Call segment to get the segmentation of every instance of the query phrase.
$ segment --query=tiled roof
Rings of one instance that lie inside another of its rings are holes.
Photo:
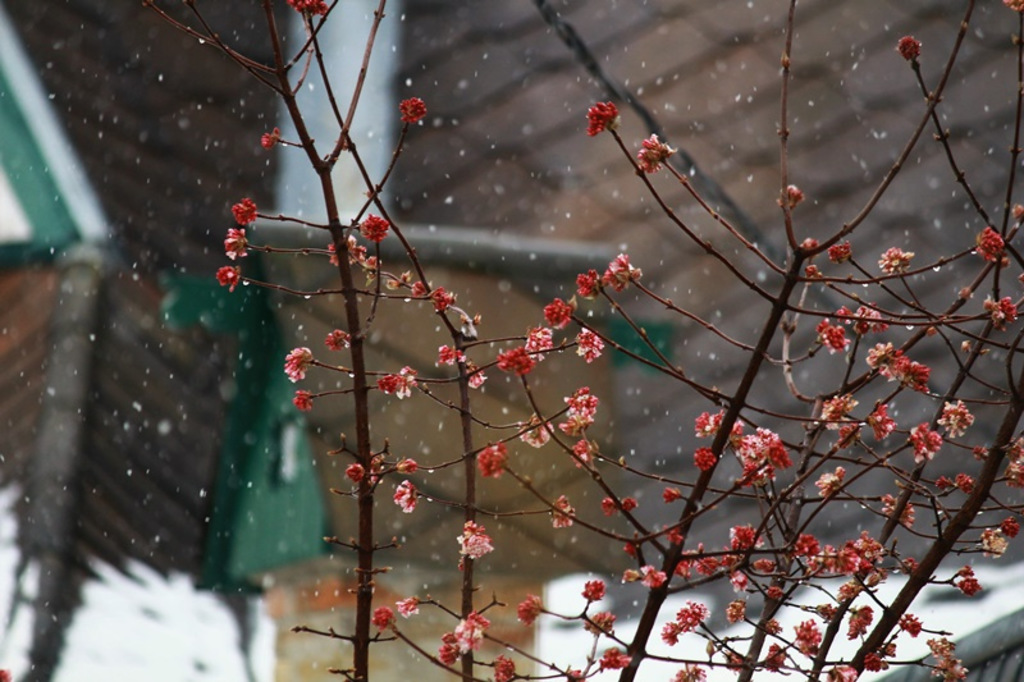
[[[152,273],[167,269],[208,270],[220,264],[221,255],[210,235],[220,235],[228,219],[227,208],[244,192],[261,201],[272,194],[273,165],[257,143],[260,134],[277,116],[277,102],[251,79],[240,76],[232,64],[213,55],[211,49],[173,31],[140,3],[110,3],[91,0],[72,0],[58,3],[7,2],[5,6],[35,62],[52,104],[69,132],[105,209],[124,261],[138,271]],[[254,30],[231,30],[224,34],[242,48],[259,52],[264,37]],[[232,13],[224,6],[211,5],[203,10],[215,27],[223,26]]]
[[[0,392],[0,426],[5,434],[0,449],[0,485],[23,479],[35,438],[35,426],[43,396],[49,315],[45,313],[53,308],[56,279],[52,270],[26,268],[0,273],[0,300],[11,302],[0,307],[0,386],[19,386],[18,390],[11,390]]]

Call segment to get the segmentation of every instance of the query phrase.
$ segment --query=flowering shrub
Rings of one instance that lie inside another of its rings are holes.
[[[428,281],[420,256],[379,195],[428,109],[421,98],[405,99],[392,112],[401,134],[382,177],[365,177],[365,205],[353,215],[339,214],[328,160],[347,152],[360,161],[340,112],[334,157],[306,132],[288,64],[321,60],[316,28],[332,11],[320,0],[288,0],[308,29],[307,51],[270,67],[299,139],[289,143],[276,128],[253,143],[306,154],[322,181],[327,220],[319,226],[326,243],[300,255],[329,262],[340,282],[338,310],[324,344],[340,362],[318,360],[306,346],[288,352],[283,371],[296,384],[322,373],[336,380],[355,417],[355,439],[332,453],[345,459],[345,489],[331,491],[353,499],[358,535],[344,545],[358,560],[355,615],[345,636],[354,650],[351,679],[368,680],[372,648],[385,637],[408,641],[426,662],[458,669],[462,679],[585,679],[606,670],[631,681],[645,660],[671,662],[676,682],[704,680],[713,668],[730,669],[744,682],[766,674],[846,681],[911,660],[899,649],[930,626],[907,609],[929,584],[971,597],[984,589],[971,566],[949,567],[963,555],[1001,557],[1018,534],[1024,476],[1024,375],[1019,364],[1022,260],[1014,243],[1024,217],[1022,206],[991,216],[961,167],[947,130],[934,130],[953,176],[974,204],[981,230],[949,234],[947,251],[933,260],[923,244],[881,243],[864,228],[880,196],[908,161],[922,130],[941,123],[942,89],[959,52],[936,61],[909,35],[885,53],[906,74],[908,88],[925,92],[916,136],[905,143],[865,210],[843,223],[804,225],[798,216],[816,201],[811,185],[791,183],[786,135],[781,135],[782,176],[770,209],[780,213],[780,255],[742,233],[676,164],[682,154],[609,101],[591,104],[577,134],[616,153],[650,198],[651,218],[667,223],[725,272],[722,283],[765,306],[745,331],[672,300],[657,281],[660,265],[623,253],[563,283],[573,297],[538,303],[533,319],[509,336],[488,336],[482,316],[459,308],[469,297]],[[603,543],[622,565],[614,578],[635,595],[642,613],[628,635],[615,634],[616,614],[594,605],[607,597],[603,579],[580,581],[586,605],[578,613],[552,613],[536,595],[497,595],[488,603],[474,567],[492,563],[501,549],[500,520],[508,514],[541,518],[549,532]],[[404,594],[394,607],[405,620],[429,609],[447,623],[435,642],[414,642],[373,590],[402,559],[385,559],[373,523],[388,490],[402,514],[424,515],[422,499],[455,511],[462,529],[441,559],[462,584],[461,603],[445,606],[425,594]],[[610,453],[598,429],[607,414],[596,389],[569,383],[548,358],[588,366],[613,352],[644,365],[670,384],[689,415],[675,425],[681,439],[670,462]],[[369,406],[381,394],[453,415],[462,427],[437,465],[395,454]],[[585,664],[542,661],[504,641],[490,619],[510,603],[523,626],[558,617],[594,637]],[[634,311],[645,306],[677,315],[700,337],[731,354],[736,380],[676,361],[652,340]],[[431,342],[427,367],[378,368],[368,356],[369,329],[400,305],[418,309]],[[229,264],[215,274],[223,287],[266,284],[246,277],[250,252],[273,252],[245,230],[257,220],[274,220],[245,198],[231,208],[235,222],[222,243]],[[492,366],[506,386],[522,393],[528,417],[486,419],[476,396]],[[496,479],[519,486],[533,503],[527,508],[500,511],[484,503]],[[930,665],[947,680],[966,674],[951,642],[929,639]],[[696,232],[664,197],[684,187],[695,211],[719,232],[713,240]],[[720,619],[701,601],[669,598],[719,586],[733,593]],[[594,488],[585,496],[538,483],[553,470]],[[868,523],[831,530],[829,520],[848,507],[866,509]],[[293,399],[296,409],[317,411],[329,395],[300,388]],[[601,318],[609,313],[626,326],[643,352],[611,335]],[[435,495],[434,476],[457,480],[464,487],[450,499]],[[785,114],[792,61],[786,48],[781,132],[794,122]],[[382,263],[381,244],[401,243],[405,259]],[[903,574],[898,599],[885,605],[882,586]],[[557,386],[560,401],[544,399],[535,388]],[[542,449],[543,469],[530,465],[529,448]],[[784,24],[788,46],[796,37],[792,13]],[[725,505],[738,519],[716,524]],[[850,654],[835,654],[844,639],[854,646]],[[922,63],[943,71],[924,79]],[[1009,179],[1018,158],[1004,158]],[[746,258],[758,262],[758,273],[748,273]],[[245,69],[254,64],[226,49]],[[1000,11],[1024,11],[1008,0]]]

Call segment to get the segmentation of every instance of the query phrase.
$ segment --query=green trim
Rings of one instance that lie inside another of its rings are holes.
[[[0,172],[5,174],[30,224],[33,235],[29,242],[0,243],[0,266],[8,266],[56,259],[67,246],[80,239],[76,223],[27,121],[27,115],[20,106],[7,75],[0,64],[0,154]]]
[[[638,356],[657,364],[662,362],[649,346],[629,324],[620,317],[612,317],[608,323],[608,333],[610,338],[622,347]],[[675,327],[669,322],[646,320],[642,320],[637,323],[646,333],[649,340],[663,355],[671,361],[673,357],[673,343]],[[613,367],[637,365],[653,370],[622,353],[613,353]]]
[[[286,349],[265,289],[241,286],[233,294],[210,277],[175,276],[165,281],[164,315],[169,324],[180,328],[199,323],[216,332],[237,334],[239,343],[234,375],[236,391],[228,412],[211,512],[201,585],[211,590],[232,591],[253,589],[252,576],[262,572],[323,555],[331,548],[323,540],[328,525],[321,486],[314,464],[302,414],[290,403],[295,389],[281,370]],[[244,263],[249,274],[259,270],[258,260],[250,258]]]

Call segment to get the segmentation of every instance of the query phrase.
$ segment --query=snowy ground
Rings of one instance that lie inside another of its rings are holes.
[[[95,567],[101,579],[87,583],[83,603],[70,627],[64,656],[55,681],[102,680],[109,682],[241,682],[246,680],[245,662],[240,651],[237,625],[228,610],[212,594],[196,590],[183,575],[165,578],[136,563],[128,576],[104,565]],[[1001,567],[994,561],[983,561],[974,569],[985,589],[973,599],[961,598],[953,587],[930,587],[913,610],[929,629],[953,631],[959,638],[1021,607],[1018,587],[1024,579],[1024,564]],[[0,489],[0,619],[0,668],[10,669],[17,681],[26,667],[31,617],[27,607],[17,608],[12,628],[5,628],[14,589],[14,568],[17,561],[15,520],[9,511],[14,493]],[[563,628],[555,619],[544,617],[539,620],[537,639],[540,659],[583,668],[587,654],[593,649],[593,638],[576,624]],[[563,613],[578,613],[584,605],[580,592],[587,576],[574,574],[548,584],[544,599],[545,607]],[[274,625],[263,615],[258,626],[251,665],[258,682],[272,682]],[[654,652],[703,657],[703,640],[692,634],[683,636],[672,651],[659,642]],[[646,661],[638,678],[644,682],[668,682],[673,676],[676,666]],[[898,645],[901,660],[926,655],[926,634],[914,640],[903,636]],[[725,607],[695,595],[686,595],[663,611],[671,617],[686,599],[702,601],[714,611]],[[636,623],[625,621],[616,624],[616,633],[627,640]],[[893,577],[881,595],[883,600],[899,589],[903,581]],[[735,680],[733,674],[721,670],[708,676],[714,682]],[[789,634],[802,614],[793,614],[781,624]],[[22,581],[28,586],[35,582],[30,570]],[[609,673],[594,679],[607,681],[615,676]],[[638,600],[644,589],[636,583]],[[608,645],[601,642],[597,655]]]
[[[1024,579],[1024,564],[999,565],[996,560],[984,560],[975,565],[975,572],[984,589],[972,599],[964,596],[951,586],[927,587],[912,610],[929,630],[942,630],[953,633],[958,639],[1022,607],[1019,587]],[[594,638],[576,623],[568,624],[552,618],[541,617],[537,639],[540,659],[584,669],[587,655],[594,649]],[[548,584],[544,597],[544,605],[548,610],[568,614],[579,613],[585,604],[581,592],[584,582],[594,577],[581,574],[563,578]],[[668,647],[656,636],[650,653],[707,660],[704,640],[692,633],[680,637],[676,647]],[[641,667],[637,679],[643,682],[670,682],[679,666],[647,660]],[[926,641],[934,635],[922,633],[916,640],[904,635],[898,641],[898,657],[902,660],[910,660],[928,655]],[[716,603],[700,595],[675,596],[663,609],[664,618],[657,624],[656,633],[660,633],[662,624],[689,600],[702,602],[714,612],[725,608],[725,603]],[[791,609],[779,619],[786,635],[791,637],[795,624],[808,618],[807,614]],[[904,579],[893,575],[878,594],[882,601],[890,600],[904,584]],[[858,641],[849,641],[841,634],[833,651],[837,657],[854,654]],[[636,627],[636,621],[620,621],[615,624],[615,635],[628,642]],[[709,682],[733,682],[736,675],[718,667],[707,675]],[[591,679],[602,682],[614,679],[618,676],[612,670]],[[809,604],[816,604],[822,600],[798,593],[797,599]],[[596,650],[597,658],[613,643],[602,639]],[[734,627],[725,636],[746,635],[750,631]],[[886,673],[866,674],[860,678],[864,682],[877,679]],[[641,598],[643,587],[637,582],[637,599]],[[955,569],[938,574],[942,577],[950,577]],[[754,679],[786,679],[769,675]]]
[[[245,663],[240,652],[238,626],[229,611],[212,594],[196,590],[185,576],[162,577],[139,563],[129,566],[130,577],[102,564],[95,567],[101,580],[86,583],[83,606],[77,612],[68,632],[65,653],[54,682],[97,680],[112,682],[241,682],[246,680]],[[7,630],[6,621],[14,591],[14,568],[17,561],[15,520],[9,511],[14,494],[9,489],[0,491],[0,619],[0,668],[10,669],[17,681],[26,667],[30,632],[30,609],[26,606],[19,607],[12,627]],[[253,649],[252,667],[258,682],[270,682],[273,678],[273,626],[268,617],[261,617]],[[22,583],[32,585],[36,581],[29,570]]]

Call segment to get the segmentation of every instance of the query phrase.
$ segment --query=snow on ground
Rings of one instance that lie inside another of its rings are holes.
[[[956,588],[948,586],[931,586],[925,589],[911,610],[929,630],[942,630],[953,633],[952,639],[958,639],[1000,618],[1021,608],[1019,587],[1024,578],[1024,563],[1000,566],[997,560],[983,560],[973,567],[984,590],[973,598],[964,597]],[[598,659],[613,643],[606,639],[600,641],[595,651],[594,638],[577,623],[568,623],[549,617],[542,617],[538,622],[538,659],[584,669],[587,655],[594,651]],[[717,603],[698,593],[672,596],[666,603],[656,627],[650,650],[652,654],[707,660],[704,640],[695,634],[681,635],[676,647],[669,647],[660,640],[661,627],[689,600],[704,603],[714,613],[725,608],[726,603]],[[595,577],[581,574],[565,577],[548,584],[543,600],[546,609],[563,614],[579,614],[585,603],[581,593],[584,582]],[[636,678],[641,682],[671,682],[679,665],[646,660]],[[898,656],[902,661],[928,655],[926,641],[933,636],[923,632],[916,640],[904,635],[898,639]],[[791,638],[794,625],[811,617],[804,612],[788,609],[781,614],[779,619],[786,637]],[[878,593],[883,602],[890,601],[906,581],[901,576],[892,576]],[[852,656],[859,641],[848,641],[843,632],[832,649],[836,656]],[[636,620],[616,622],[615,635],[628,642],[636,628]],[[708,673],[708,682],[733,682],[736,676],[721,667]],[[802,603],[815,604],[824,601],[805,592],[796,596]],[[730,636],[749,634],[749,629],[735,626],[723,634]],[[618,676],[613,670],[591,679],[606,682]],[[860,678],[865,682],[878,678],[885,673],[868,674]],[[941,578],[952,577],[956,568],[938,573]],[[644,587],[636,582],[637,599],[642,599]],[[784,679],[777,676],[766,675],[754,679]],[[599,603],[591,607],[592,613],[601,609]],[[880,609],[874,608],[876,620]]]
[[[94,567],[100,579],[86,582],[82,606],[77,610],[67,634],[65,650],[54,681],[103,680],[111,682],[241,682],[247,679],[244,660],[239,645],[239,629],[231,613],[213,594],[195,589],[187,577],[178,574],[165,578],[139,563],[128,565],[129,576],[101,563]],[[28,604],[19,607],[12,628],[4,632],[14,590],[14,570],[17,562],[16,523],[10,509],[16,493],[9,489],[0,491],[0,619],[0,668],[9,668],[17,681],[27,666],[31,616]],[[274,627],[269,618],[262,613],[256,628],[251,665],[258,682],[270,682],[273,678]],[[30,570],[22,582],[28,587],[36,582]]]

